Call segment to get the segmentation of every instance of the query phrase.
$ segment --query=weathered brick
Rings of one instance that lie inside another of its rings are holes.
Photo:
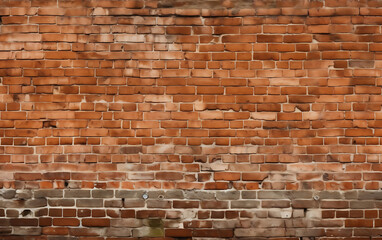
[[[13,234],[17,236],[37,236],[41,235],[41,230],[43,230],[39,227],[26,227],[28,228],[22,227],[13,227]]]
[[[110,225],[117,228],[135,228],[143,226],[143,224],[142,220],[134,219],[111,219],[110,221]]]
[[[320,192],[319,195],[318,195],[320,199],[341,199],[342,197],[340,193],[338,192],[334,192],[322,191],[324,192]]]
[[[240,192],[238,191],[228,191],[226,192],[217,192],[216,195],[216,199],[219,200],[236,200],[240,198]]]
[[[48,202],[49,206],[74,206],[75,204],[75,200],[73,199],[49,199]]]
[[[117,190],[115,193],[115,197],[118,198],[142,198],[142,197],[145,192],[143,191],[127,190]]]
[[[234,234],[236,235],[234,236],[243,237],[281,237],[285,236],[285,234],[286,230],[281,228],[277,229],[267,228],[236,228]]]
[[[289,199],[290,195],[289,192],[283,191],[262,191],[258,192],[258,198],[261,199]]]
[[[123,206],[122,200],[105,200],[104,204],[106,208],[119,208]]]
[[[107,236],[116,237],[130,237],[132,235],[132,231],[131,229],[127,229],[121,228],[113,227],[111,228],[107,228],[105,235]]]
[[[256,199],[257,197],[257,193],[258,195],[257,191],[242,191],[242,198],[245,199]]]
[[[231,201],[231,208],[256,208],[260,206],[260,201],[252,200],[246,200],[244,201]]]
[[[205,209],[224,209],[228,208],[228,202],[226,201],[202,201],[201,203],[201,207]]]
[[[295,208],[315,208],[319,207],[319,202],[314,200],[293,200],[292,203],[292,207]]]
[[[38,191],[34,191],[34,197],[37,198],[62,198],[63,196],[63,191],[61,190],[36,190]]]
[[[291,202],[286,200],[278,200],[280,201],[272,200],[263,200],[261,204],[262,207],[265,208],[289,208],[291,204]]]
[[[36,208],[43,207],[47,206],[47,200],[44,198],[41,198],[37,199],[32,199],[25,201],[24,206],[27,208]]]
[[[64,190],[64,197],[67,198],[89,198],[91,193],[90,190]]]
[[[102,207],[103,205],[103,200],[101,199],[80,199],[76,200],[76,206],[79,207]]]
[[[183,199],[184,197],[184,192],[180,190],[169,190],[164,193],[164,197],[167,199]]]
[[[136,154],[142,152],[142,147],[124,147],[120,148],[121,155],[122,154]]]
[[[316,237],[323,236],[325,235],[325,231],[322,229],[296,229],[296,234],[298,234],[300,236],[314,236]]]
[[[381,41],[382,5],[376,1],[325,0],[321,1],[217,1],[134,1],[57,1],[34,0],[30,1],[3,1],[0,11],[2,25],[0,39],[0,219],[0,234],[6,239],[36,237],[52,239],[101,238],[253,238],[342,238],[379,236],[381,223],[378,210],[381,206],[380,181],[382,177],[380,164],[381,108]]]
[[[353,209],[370,209],[374,208],[374,207],[376,203],[373,201],[350,201],[350,208]]]
[[[148,200],[147,203],[147,207],[150,208],[154,208],[167,209],[171,208],[172,204],[171,201],[161,200]]]
[[[144,207],[145,205],[145,201],[142,199],[122,199],[123,206],[126,208],[131,208]]]
[[[92,194],[91,192],[93,198],[112,198],[114,195],[114,191],[112,190],[92,190]]]
[[[215,199],[215,193],[211,191],[201,191],[196,190],[192,191],[186,191],[185,194],[185,198],[188,199],[197,199],[201,200],[208,199],[206,200]]]
[[[368,192],[364,191],[366,192],[358,192],[358,199],[361,200],[382,200],[382,194],[379,192]]]
[[[5,199],[11,199],[15,197],[16,195],[16,191],[14,190],[4,190],[1,192],[1,196]]]
[[[140,227],[142,228],[137,228],[133,229],[133,233],[132,231],[133,237],[164,237],[164,232],[163,228],[158,228]]]

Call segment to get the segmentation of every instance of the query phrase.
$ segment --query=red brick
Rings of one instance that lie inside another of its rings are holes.
[[[178,180],[183,179],[183,174],[182,174],[178,172],[158,172],[156,175],[156,179],[159,180]]]
[[[53,218],[53,225],[56,226],[78,226],[80,225],[80,221],[76,218]]]
[[[256,42],[256,36],[254,35],[224,35],[222,38],[222,42],[224,43],[228,42],[227,43],[231,42],[234,43],[251,43]]]
[[[277,52],[291,52],[295,51],[295,45],[291,44],[269,44],[268,47],[268,51]]]
[[[214,180],[219,181],[219,180],[232,181],[240,180],[241,176],[241,174],[239,173],[231,173],[219,172],[214,174]]]
[[[165,236],[168,237],[192,237],[192,230],[190,229],[166,229],[165,232]]]
[[[42,175],[39,173],[15,173],[14,176],[16,180],[30,181],[33,180],[40,180],[42,179]]]
[[[86,219],[82,219],[82,224],[83,226],[92,227],[106,227],[110,226],[110,219],[106,218],[93,218],[89,219],[85,218]]]
[[[349,219],[345,220],[345,227],[361,227],[372,228],[373,226],[373,220],[356,219]]]
[[[225,238],[229,238],[233,236],[233,230],[229,229],[212,230],[209,229],[207,230],[198,229],[194,231],[193,236],[198,237],[212,237]]]
[[[174,201],[173,203],[173,207],[176,208],[199,208],[199,201]]]
[[[246,172],[242,173],[242,180],[245,181],[263,181],[264,179],[268,177],[268,174],[264,173],[244,173]]]
[[[24,16],[10,16],[6,17],[2,17],[2,23],[5,24],[26,24],[28,20],[28,17]]]
[[[267,42],[265,43],[274,42],[282,42],[282,37],[283,39],[282,35],[258,35],[257,38],[257,42]]]
[[[169,34],[175,34],[186,35],[190,35],[191,33],[191,27],[167,27],[166,29],[166,33]]]
[[[228,183],[226,182],[209,182],[205,184],[205,189],[208,190],[224,190],[228,189]]]

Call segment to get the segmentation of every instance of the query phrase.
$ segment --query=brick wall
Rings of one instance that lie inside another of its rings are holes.
[[[382,115],[381,111],[382,23],[382,2],[370,0],[280,1],[198,1],[134,1],[86,0],[32,1],[1,0],[0,5],[1,24],[0,34],[0,239],[87,240],[111,240],[150,237],[171,239],[256,238],[346,238],[368,239],[382,235],[382,171],[381,157]]]

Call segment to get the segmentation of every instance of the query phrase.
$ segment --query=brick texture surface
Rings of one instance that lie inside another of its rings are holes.
[[[382,2],[377,0],[260,0],[160,1],[102,0],[0,0],[0,240],[65,240],[188,239],[378,239],[382,234],[382,148],[381,144],[382,128]]]

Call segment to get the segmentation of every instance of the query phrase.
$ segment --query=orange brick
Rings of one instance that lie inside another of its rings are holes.
[[[166,33],[169,34],[175,34],[186,35],[190,35],[191,33],[191,27],[167,27],[166,29]]]
[[[220,180],[231,181],[240,180],[241,176],[241,174],[239,173],[230,173],[218,172],[214,174],[214,180],[218,181]]]

